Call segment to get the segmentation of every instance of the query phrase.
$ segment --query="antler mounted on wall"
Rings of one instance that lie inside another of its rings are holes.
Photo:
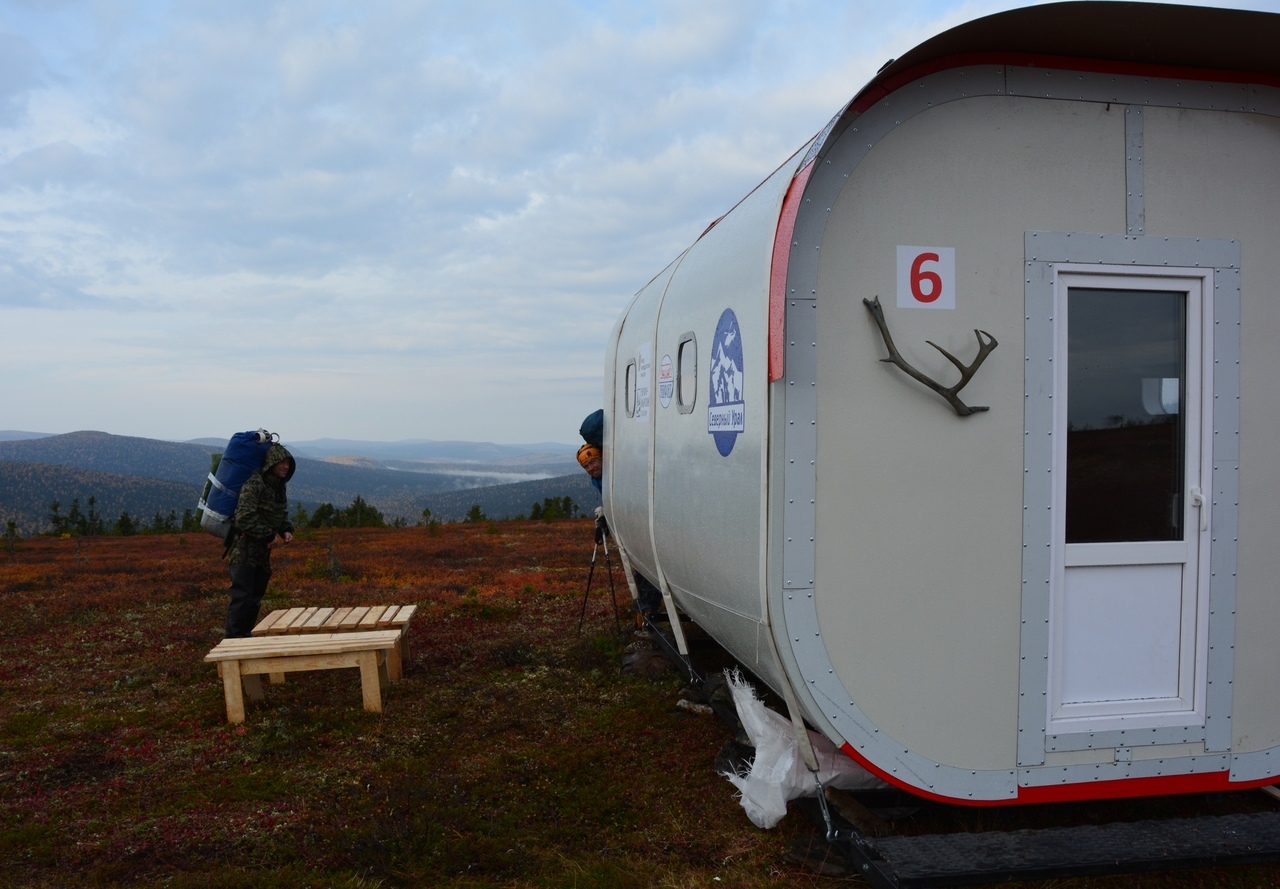
[[[997,340],[988,333],[979,329],[974,330],[979,346],[979,351],[972,363],[967,366],[941,347],[931,341],[925,341],[937,350],[961,371],[961,378],[954,386],[946,387],[912,367],[901,355],[896,348],[887,326],[878,295],[872,300],[863,299],[864,305],[868,308],[880,331],[890,356],[881,360],[895,365],[910,376],[936,392],[950,404],[961,417],[988,410],[988,406],[968,406],[956,395],[971,379],[988,354],[998,346]]]

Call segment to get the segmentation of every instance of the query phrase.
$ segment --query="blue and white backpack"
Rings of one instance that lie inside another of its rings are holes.
[[[201,527],[225,541],[229,533],[241,488],[252,472],[260,468],[271,445],[279,441],[279,436],[261,429],[237,433],[231,437],[223,453],[212,455],[210,472],[207,477],[198,505]]]

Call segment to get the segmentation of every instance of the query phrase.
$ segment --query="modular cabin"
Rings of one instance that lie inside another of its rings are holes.
[[[991,805],[1214,791],[1271,784],[1280,771],[1280,124],[1280,15],[1142,3],[1074,2],[1019,9],[973,21],[936,36],[883,67],[832,121],[633,297],[606,349],[604,507],[632,566],[660,586],[678,608],[859,764],[890,783],[927,799]]]

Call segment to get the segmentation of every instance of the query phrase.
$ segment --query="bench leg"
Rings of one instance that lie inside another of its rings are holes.
[[[244,692],[251,701],[258,702],[265,700],[261,682],[260,676],[255,674],[242,675],[241,684]]]
[[[274,672],[269,674],[269,680],[271,685],[280,685],[285,683],[285,674],[282,672]]]
[[[388,675],[389,681],[397,681],[401,679],[403,675],[402,659],[399,641],[396,646],[386,652],[386,668]]]
[[[244,722],[245,716],[241,679],[241,675],[239,671],[239,662],[231,661],[223,665],[222,674],[224,686],[224,696],[228,723],[239,724]]]
[[[382,713],[380,674],[377,651],[363,651],[358,654],[364,709],[369,712]]]

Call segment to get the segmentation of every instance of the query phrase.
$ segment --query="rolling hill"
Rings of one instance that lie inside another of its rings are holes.
[[[493,519],[513,518],[528,515],[532,505],[550,498],[569,496],[583,514],[588,515],[600,504],[600,495],[591,484],[588,476],[580,471],[573,475],[440,493],[428,496],[423,504],[432,510],[432,517],[444,522],[460,521],[474,505],[478,505],[486,516]],[[401,506],[404,512],[393,509],[391,514],[405,515],[412,525],[421,514],[422,506],[418,506],[416,514],[409,514],[415,504],[406,503]]]
[[[578,446],[561,443],[546,443],[507,445],[482,442],[415,440],[384,442],[326,438],[322,439],[290,442],[289,447],[298,455],[316,459],[352,455],[362,455],[380,460],[439,461],[458,463],[509,463],[526,461],[541,462],[550,457],[571,458]]]
[[[325,501],[342,509],[360,495],[391,521],[398,516],[415,523],[426,506],[441,521],[459,521],[474,504],[494,519],[527,513],[531,505],[548,497],[570,496],[588,512],[599,499],[570,455],[530,452],[527,446],[477,445],[477,451],[469,460],[407,459],[414,451],[388,449],[385,453],[399,456],[383,460],[373,456],[312,459],[298,455],[298,470],[289,486],[290,503],[311,510]],[[94,495],[103,518],[115,519],[121,510],[144,518],[195,507],[213,454],[221,449],[205,443],[173,442],[87,431],[0,442],[0,522],[14,520],[23,535],[49,530],[48,507],[55,498],[66,508],[75,496],[83,506]],[[348,446],[378,444],[342,441],[333,450],[348,450]],[[466,454],[453,445],[449,442],[451,453]]]
[[[155,479],[191,484],[208,472],[211,454],[221,449],[200,445],[168,442],[89,431],[81,431],[67,434],[13,441],[0,441],[0,461],[54,464],[78,469]]]
[[[50,504],[56,500],[60,502],[62,515],[67,513],[74,498],[78,498],[82,513],[87,513],[89,496],[96,498],[96,509],[105,521],[114,522],[124,511],[148,524],[157,512],[166,517],[172,509],[180,517],[185,508],[195,508],[192,486],[169,481],[80,469],[52,464],[4,461],[0,463],[0,527],[13,520],[20,537],[51,530],[48,516]]]

